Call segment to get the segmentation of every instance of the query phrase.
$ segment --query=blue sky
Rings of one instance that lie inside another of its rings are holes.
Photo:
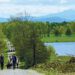
[[[28,15],[35,16],[41,16],[49,14],[62,12],[66,10],[73,9],[71,10],[75,10],[75,0],[0,0],[0,17],[8,17],[18,15],[24,15],[26,12]]]

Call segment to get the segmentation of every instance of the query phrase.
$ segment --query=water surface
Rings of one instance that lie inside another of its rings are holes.
[[[75,55],[75,42],[56,42],[54,43],[45,43],[46,46],[49,46],[50,45],[54,47],[56,51],[57,54],[60,55]]]

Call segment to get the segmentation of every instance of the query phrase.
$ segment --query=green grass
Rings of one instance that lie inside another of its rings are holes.
[[[45,75],[75,75],[75,72],[71,73],[65,73],[53,72],[45,72]]]
[[[50,69],[48,68],[43,66],[41,67],[38,67],[39,65],[38,66],[31,68],[39,72],[44,74],[45,75],[74,75],[75,73],[74,72],[68,73],[69,72],[63,73],[62,72],[57,70],[58,69],[52,69],[54,68]],[[57,60],[61,60],[59,62],[63,64],[64,64],[68,61],[70,60],[71,56],[57,56]],[[44,67],[45,68],[41,68],[43,67]],[[54,61],[53,60],[53,62],[54,62]],[[41,65],[40,64],[40,66],[41,66]]]
[[[33,69],[45,75],[58,75],[59,73],[58,72],[53,70],[54,71],[48,71],[37,68],[35,69]]]
[[[71,73],[63,73],[55,72],[49,71],[51,72],[44,71],[45,75],[75,75],[75,72]]]
[[[75,72],[71,73],[60,73],[60,75],[75,75]]]
[[[41,40],[44,42],[75,42],[75,35],[69,36],[64,35],[62,36],[57,36],[57,37],[52,35],[49,37],[43,37]]]
[[[59,72],[56,70],[51,70],[49,71],[38,68],[33,68],[33,70],[37,70],[36,71],[41,73],[45,75],[75,75],[75,72],[68,73],[67,71],[67,73],[63,73]]]
[[[70,60],[71,58],[71,56],[59,56],[56,58],[65,63],[66,62]]]

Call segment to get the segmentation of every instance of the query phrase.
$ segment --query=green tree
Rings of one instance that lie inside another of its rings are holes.
[[[70,28],[67,28],[66,32],[64,33],[68,36],[71,36],[72,34],[72,32]]]
[[[11,23],[6,29],[6,34],[9,39],[13,44],[15,46],[16,52],[16,53],[20,59],[20,60],[25,62],[28,68],[29,67],[35,65],[39,63],[43,63],[47,61],[46,60],[48,59],[49,56],[49,53],[44,45],[40,40],[40,38],[39,34],[37,30],[37,26],[35,26],[35,23],[31,22],[23,21],[25,22],[18,21],[18,22],[17,24],[17,20],[15,25],[11,25]],[[8,37],[8,33],[9,35],[11,37]]]
[[[1,24],[0,27],[0,54],[5,52],[4,51],[4,50],[6,47],[5,37],[3,33],[2,28],[3,28]]]
[[[59,30],[57,29],[55,29],[54,32],[55,36],[59,36],[60,34]]]

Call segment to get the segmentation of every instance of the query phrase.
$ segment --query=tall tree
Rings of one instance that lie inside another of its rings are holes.
[[[8,33],[10,37],[9,38],[11,42],[12,42],[15,47],[17,55],[19,56],[20,60],[26,62],[27,67],[29,67],[35,65],[39,63],[43,63],[44,62],[48,59],[49,55],[49,53],[44,45],[40,40],[40,38],[39,34],[37,30],[37,26],[35,26],[35,23],[31,22],[30,22],[24,21],[26,22],[20,22],[16,23],[15,27],[14,25],[10,25],[6,30]],[[8,36],[7,33],[6,35]],[[8,32],[9,30],[10,32]],[[11,28],[11,31],[10,30]]]
[[[64,33],[68,36],[71,36],[72,34],[72,32],[70,28],[67,28],[66,32]]]

